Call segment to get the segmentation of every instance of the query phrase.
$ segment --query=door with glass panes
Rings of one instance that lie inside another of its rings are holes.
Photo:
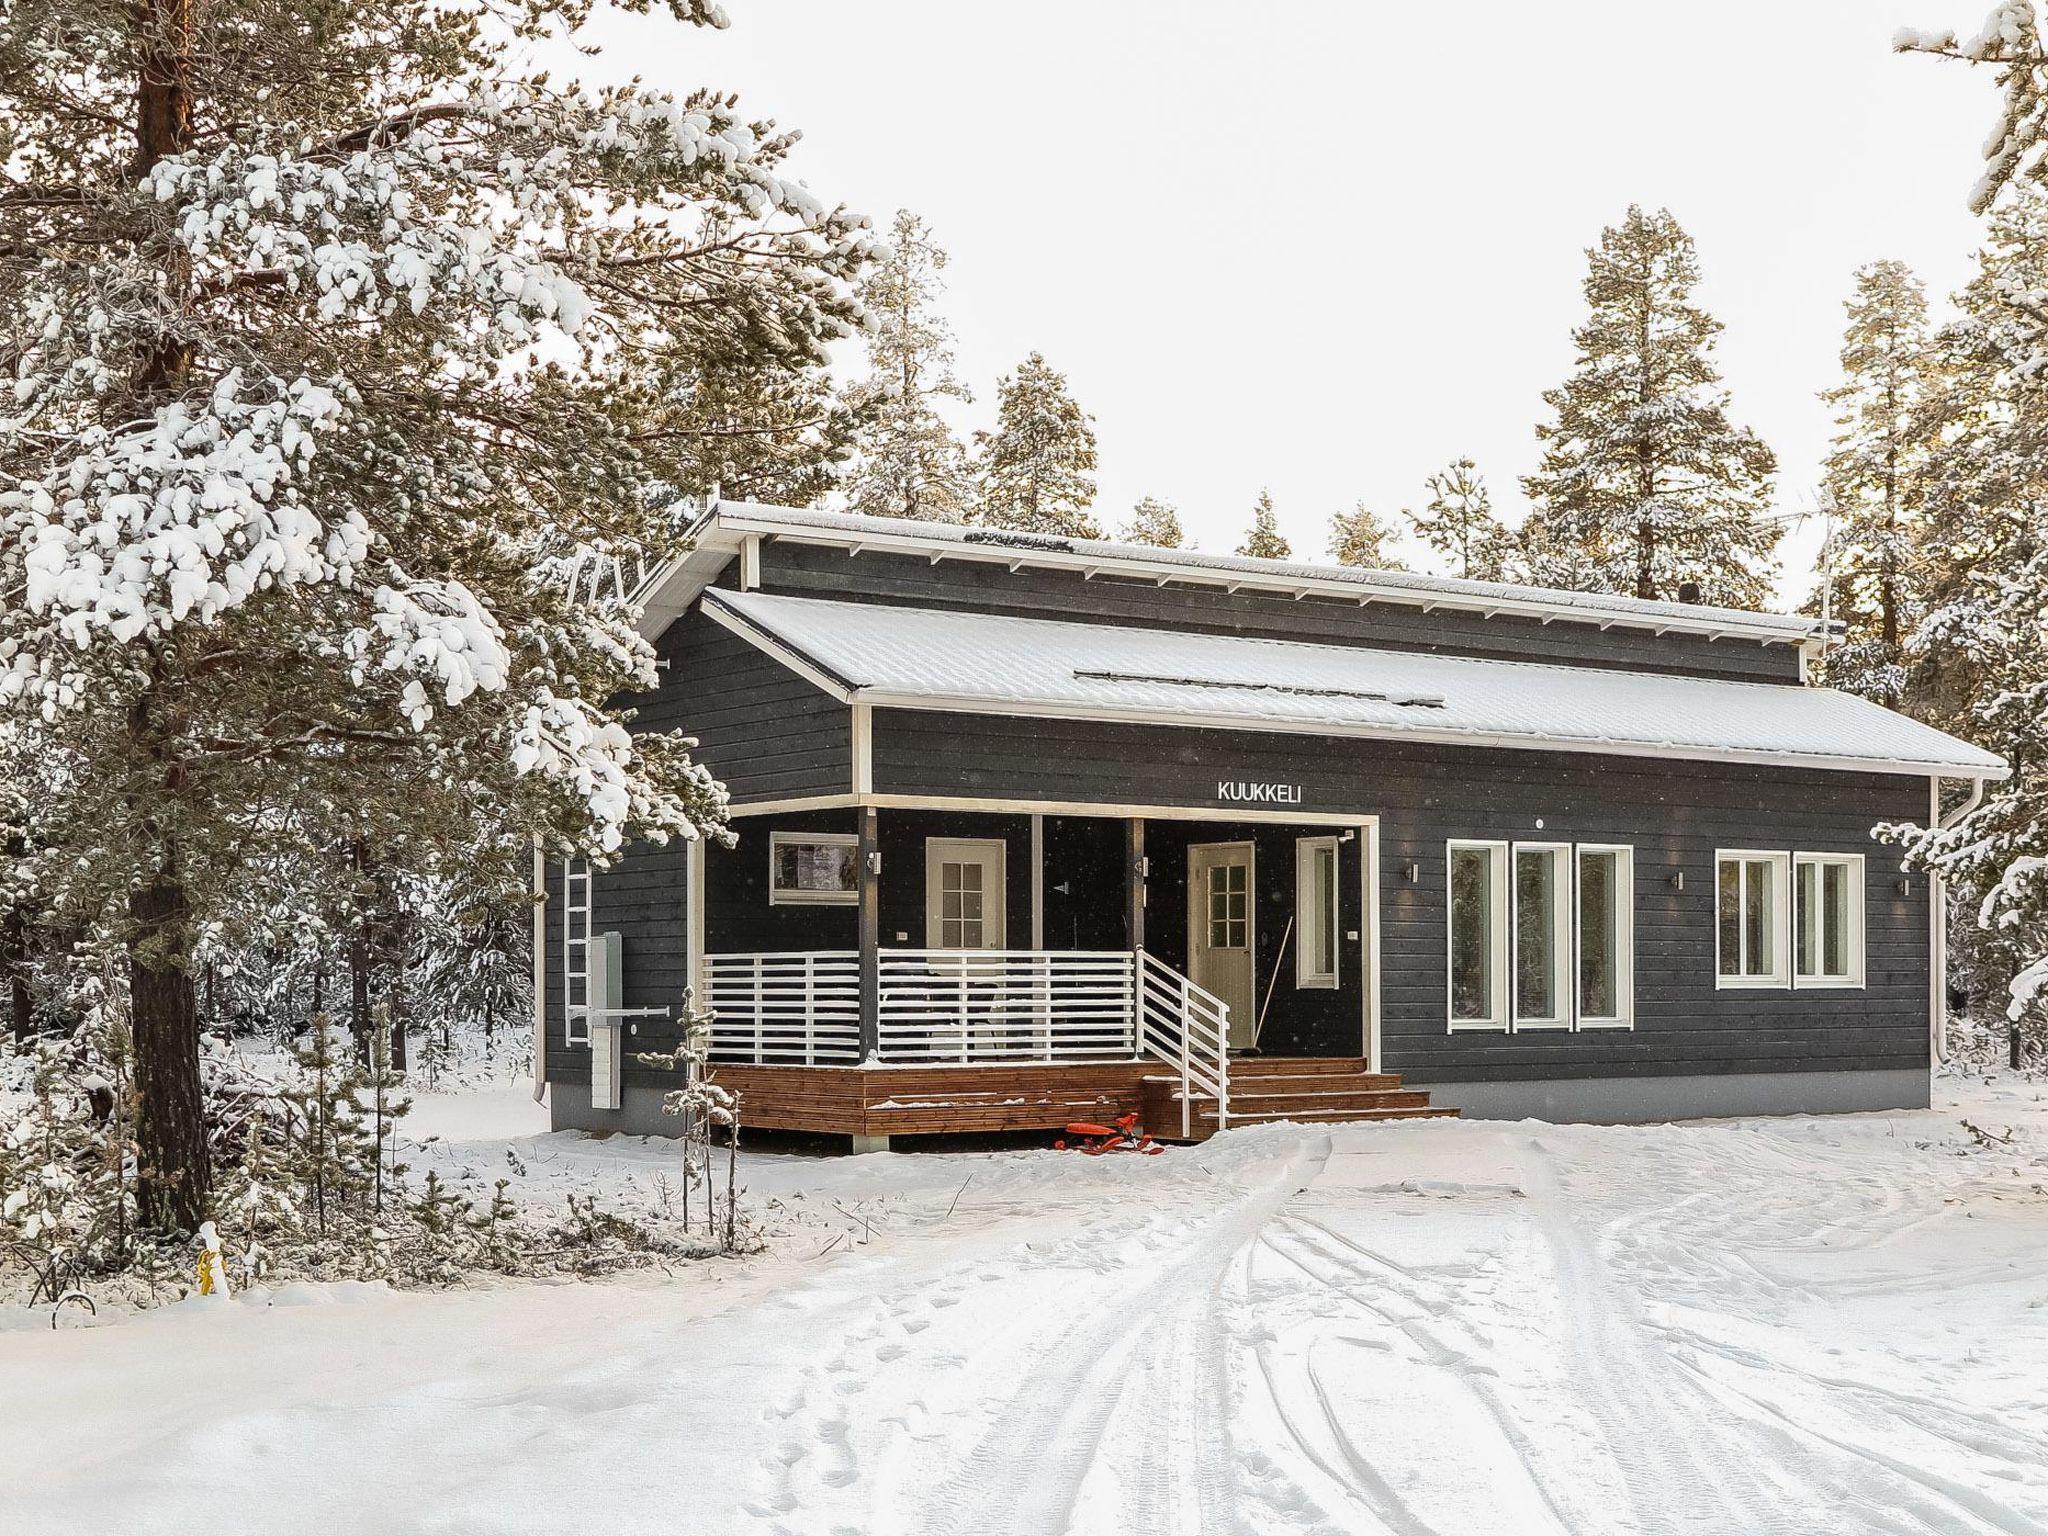
[[[952,950],[998,950],[1006,947],[1004,888],[1004,843],[1000,840],[933,838],[927,840],[926,877],[927,905],[926,948]]]
[[[1229,1005],[1229,1045],[1234,1049],[1249,1048],[1256,1040],[1254,956],[1254,845],[1249,842],[1196,844],[1189,848],[1189,974],[1192,980]]]

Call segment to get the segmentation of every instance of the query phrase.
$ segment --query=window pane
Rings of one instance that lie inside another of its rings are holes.
[[[1314,845],[1309,850],[1308,910],[1301,915],[1308,973],[1320,979],[1334,974],[1336,898],[1335,850],[1325,845]]]
[[[1795,928],[1797,969],[1801,976],[1817,975],[1816,964],[1821,947],[1819,940],[1822,914],[1818,890],[1821,867],[1813,862],[1802,862],[1797,868],[1795,880],[1797,899]]]
[[[1487,849],[1454,849],[1451,855],[1451,990],[1452,1018],[1460,1020],[1487,1020],[1496,1017],[1493,930],[1495,921],[1493,863],[1496,853]]]
[[[1583,1016],[1595,1018],[1618,1017],[1618,870],[1619,856],[1611,852],[1582,853],[1579,866],[1579,1007]]]
[[[1826,976],[1846,978],[1848,974],[1849,926],[1849,878],[1852,866],[1845,863],[1832,863],[1822,867],[1823,897],[1822,904],[1822,956]]]
[[[1771,861],[1752,860],[1745,863],[1744,943],[1747,963],[1743,974],[1752,977],[1769,977],[1778,971],[1775,951],[1776,927],[1773,918],[1775,907],[1777,869]]]
[[[1527,1017],[1549,1019],[1559,1016],[1557,935],[1559,856],[1553,849],[1516,852],[1517,997],[1519,1010]]]
[[[1717,901],[1719,970],[1721,975],[1732,977],[1741,975],[1740,876],[1741,864],[1734,860],[1723,860],[1718,866],[1718,896]]]

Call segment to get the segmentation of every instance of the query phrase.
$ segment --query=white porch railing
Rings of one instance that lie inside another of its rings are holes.
[[[705,956],[706,1003],[712,1014],[710,1057],[715,1061],[789,1065],[851,1065],[860,1057],[859,1001],[860,991],[859,958],[853,950],[748,954],[719,954]]]
[[[1135,1026],[1140,1052],[1178,1067],[1181,1075],[1182,1136],[1191,1136],[1194,1097],[1197,1092],[1209,1095],[1215,1102],[1216,1130],[1227,1129],[1229,1108],[1229,1005],[1146,951],[1138,950],[1134,957],[1134,972],[1139,981]]]
[[[1183,1136],[1191,1134],[1194,1099],[1204,1095],[1215,1102],[1218,1130],[1227,1126],[1229,1109],[1229,1005],[1147,951],[971,951],[891,948],[879,951],[878,1060],[887,1063],[978,1064],[1152,1058],[1180,1074]],[[705,965],[713,1061],[790,1065],[853,1065],[860,1060],[860,965],[856,950],[708,955]]]
[[[883,1060],[959,1062],[1036,1061],[1135,1056],[1135,975],[1129,951],[987,951],[884,949],[880,953],[879,1045]]]

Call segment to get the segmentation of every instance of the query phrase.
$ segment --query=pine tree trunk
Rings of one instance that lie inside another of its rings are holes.
[[[34,1032],[32,999],[26,973],[28,955],[26,915],[18,908],[10,909],[0,927],[0,974],[5,976],[8,990],[11,1031],[17,1044],[25,1046]]]
[[[131,893],[129,951],[132,1024],[138,1106],[138,1205],[145,1225],[184,1231],[193,1230],[205,1219],[211,1192],[199,1068],[199,1019],[193,982],[188,968],[191,934],[187,894],[174,873],[162,872],[148,878]]]

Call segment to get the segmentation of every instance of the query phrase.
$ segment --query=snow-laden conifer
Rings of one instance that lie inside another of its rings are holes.
[[[1329,557],[1337,564],[1368,569],[1390,570],[1403,568],[1402,562],[1390,547],[1399,531],[1360,500],[1351,510],[1332,514],[1328,546]]]
[[[1292,545],[1279,531],[1276,511],[1269,491],[1262,489],[1254,506],[1252,523],[1236,552],[1239,556],[1273,559],[1288,559],[1292,553]]]
[[[1925,290],[1905,263],[1883,259],[1857,270],[1840,353],[1842,380],[1821,396],[1836,412],[1837,432],[1825,468],[1823,490],[1836,523],[1829,537],[1830,616],[1845,625],[1844,644],[1828,655],[1828,681],[1890,705],[1900,702],[1905,685],[1904,640],[1919,611],[1913,568],[1914,527],[1938,440],[1933,354],[1929,347]]]
[[[859,285],[859,297],[867,315],[866,350],[869,376],[853,394],[863,417],[852,433],[857,459],[844,487],[848,507],[857,513],[958,523],[968,518],[975,494],[966,451],[941,412],[941,401],[969,402],[970,390],[954,376],[953,332],[940,306],[948,257],[923,219],[905,209],[897,213],[887,249]]]
[[[72,920],[115,923],[130,957],[145,1215],[190,1230],[208,1205],[191,966],[198,931],[246,896],[247,874],[276,848],[380,842],[403,824],[485,823],[603,858],[634,838],[693,838],[720,826],[724,797],[675,736],[631,736],[608,700],[656,682],[651,653],[615,595],[642,563],[670,553],[680,517],[671,488],[703,472],[697,448],[642,389],[650,365],[811,368],[858,313],[849,291],[872,247],[864,221],[827,205],[787,171],[793,137],[715,95],[637,83],[590,89],[528,68],[531,47],[584,23],[594,0],[142,1],[134,6],[26,0],[0,17],[0,130],[11,151],[0,192],[0,346],[12,378],[0,416],[0,710],[79,767],[52,842]],[[664,0],[675,18],[722,22],[704,0]]]
[[[1516,545],[1514,536],[1493,512],[1490,494],[1474,460],[1461,457],[1425,482],[1430,497],[1421,510],[1405,514],[1424,544],[1448,562],[1450,575],[1469,580],[1505,581],[1515,578]]]
[[[1177,508],[1172,504],[1150,496],[1138,500],[1121,531],[1121,536],[1126,542],[1164,549],[1176,549],[1183,546],[1185,536]]]
[[[1089,538],[1101,537],[1101,531],[1089,512],[1095,495],[1096,443],[1090,419],[1069,394],[1066,378],[1035,351],[997,385],[997,420],[994,430],[976,434],[979,499],[974,519],[983,525],[1027,532]]]
[[[1693,241],[1668,211],[1631,206],[1621,224],[1605,229],[1589,256],[1584,291],[1590,315],[1572,335],[1578,358],[1569,378],[1543,396],[1553,415],[1536,429],[1545,446],[1540,468],[1523,485],[1540,515],[1544,545],[1563,553],[1551,561],[1552,575],[1576,574],[1575,586],[1648,598],[1675,599],[1682,582],[1695,581],[1705,602],[1758,607],[1770,593],[1779,529],[1765,520],[1775,469],[1774,456],[1752,431],[1733,425],[1711,351],[1722,325],[1692,300],[1700,275]]]

